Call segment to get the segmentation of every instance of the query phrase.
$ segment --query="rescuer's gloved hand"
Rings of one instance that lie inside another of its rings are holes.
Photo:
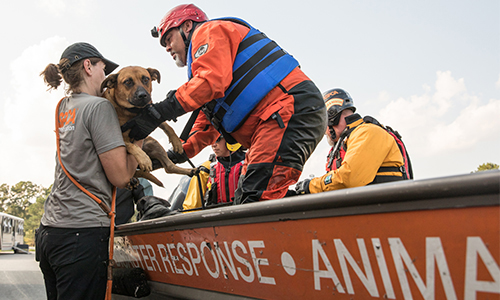
[[[308,194],[310,193],[309,188],[309,184],[311,180],[312,179],[306,179],[302,181],[297,183],[295,187],[296,192],[300,195],[303,194]]]
[[[163,122],[167,120],[174,120],[175,122],[178,116],[185,114],[185,111],[178,101],[175,95],[175,90],[168,92],[166,99],[158,103],[148,105],[141,110],[138,115],[120,127],[123,133],[130,129],[129,136],[132,140],[141,140],[148,136],[153,131]]]
[[[134,202],[135,203],[137,204],[140,199],[145,196],[144,192],[144,188],[140,183],[139,185],[131,190]]]
[[[153,170],[156,170],[164,167],[163,166],[161,163],[158,159],[152,159],[151,162],[152,160],[152,164]]]
[[[157,218],[168,215],[172,212],[169,207],[170,207],[170,203],[168,201],[158,197],[152,196],[143,196],[137,203],[138,219],[142,221]]]
[[[132,140],[141,140],[145,138],[161,124],[165,120],[155,108],[150,104],[142,109],[138,115],[121,126],[122,133],[130,129],[129,136]]]
[[[191,172],[188,176],[192,177],[195,176],[199,175],[201,171],[203,166],[198,166],[197,168],[193,168],[191,171]]]
[[[175,164],[183,163],[187,161],[188,159],[188,158],[184,150],[182,154],[176,152],[172,149],[169,149],[167,152],[168,158]]]

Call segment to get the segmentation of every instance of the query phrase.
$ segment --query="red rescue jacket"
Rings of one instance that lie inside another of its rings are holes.
[[[233,152],[230,157],[218,158],[218,162],[211,164],[210,179],[211,187],[209,193],[208,203],[211,204],[232,202],[233,200],[235,191],[237,187],[245,155],[243,152]]]

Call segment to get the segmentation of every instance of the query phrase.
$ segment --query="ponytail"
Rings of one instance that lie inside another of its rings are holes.
[[[60,86],[62,79],[60,72],[60,71],[57,65],[50,63],[40,74],[40,76],[42,76],[47,86],[49,87],[48,90],[54,89],[55,90]]]
[[[58,65],[53,64],[49,64],[40,74],[43,78],[48,87],[48,90],[57,89],[60,85],[63,79],[69,85],[67,92],[78,92],[80,86],[84,79],[84,75],[83,66],[85,59],[83,59],[72,64],[68,69],[67,65],[71,62],[66,58],[62,58]],[[103,59],[97,58],[88,58],[93,66]],[[62,73],[61,69],[65,70]]]

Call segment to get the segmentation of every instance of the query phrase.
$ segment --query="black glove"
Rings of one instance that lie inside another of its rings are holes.
[[[157,170],[158,169],[163,168],[163,166],[161,162],[159,161],[161,160],[156,159],[152,159],[152,164],[153,170]]]
[[[177,100],[175,94],[175,90],[168,92],[166,99],[161,102],[146,106],[140,111],[138,115],[121,126],[122,133],[130,129],[129,136],[132,140],[140,140],[145,138],[163,122],[167,120],[174,120],[175,122],[178,116],[185,114],[185,111]]]
[[[210,190],[208,190],[207,194],[207,198],[206,202],[207,206],[217,204],[217,183],[215,183],[211,185]]]
[[[143,196],[137,203],[138,219],[142,221],[157,218],[168,215],[171,213],[170,207],[170,203],[168,201],[158,197],[152,196]]]
[[[191,174],[189,174],[187,175],[191,177],[199,175],[202,170],[202,167],[204,166],[199,166],[196,168],[192,169]]]
[[[133,189],[132,190],[131,192],[133,197],[134,203],[136,203],[137,204],[140,199],[145,196],[144,192],[144,188],[140,183],[138,186]]]
[[[295,187],[296,192],[300,195],[303,194],[308,194],[310,193],[309,188],[309,186],[311,179],[306,179],[302,181],[297,183]]]
[[[187,161],[188,159],[188,158],[184,150],[182,154],[178,153],[171,149],[170,148],[167,152],[168,158],[175,164],[183,163]]]

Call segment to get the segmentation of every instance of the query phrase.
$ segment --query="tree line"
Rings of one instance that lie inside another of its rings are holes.
[[[45,188],[43,186],[35,184],[29,181],[22,181],[12,186],[3,183],[0,187],[0,212],[4,212],[24,219],[25,243],[34,246],[34,237],[35,229],[39,226],[41,218],[44,212],[44,203],[50,193],[52,186]],[[499,165],[492,163],[483,163],[472,173],[494,169],[499,169]]]
[[[19,217],[24,219],[25,243],[34,246],[34,237],[35,229],[38,228],[42,216],[44,211],[44,204],[47,197],[50,193],[52,186],[45,188],[43,186],[35,184],[29,181],[21,181],[14,185],[10,186],[6,184],[0,185],[0,212],[2,212]]]

